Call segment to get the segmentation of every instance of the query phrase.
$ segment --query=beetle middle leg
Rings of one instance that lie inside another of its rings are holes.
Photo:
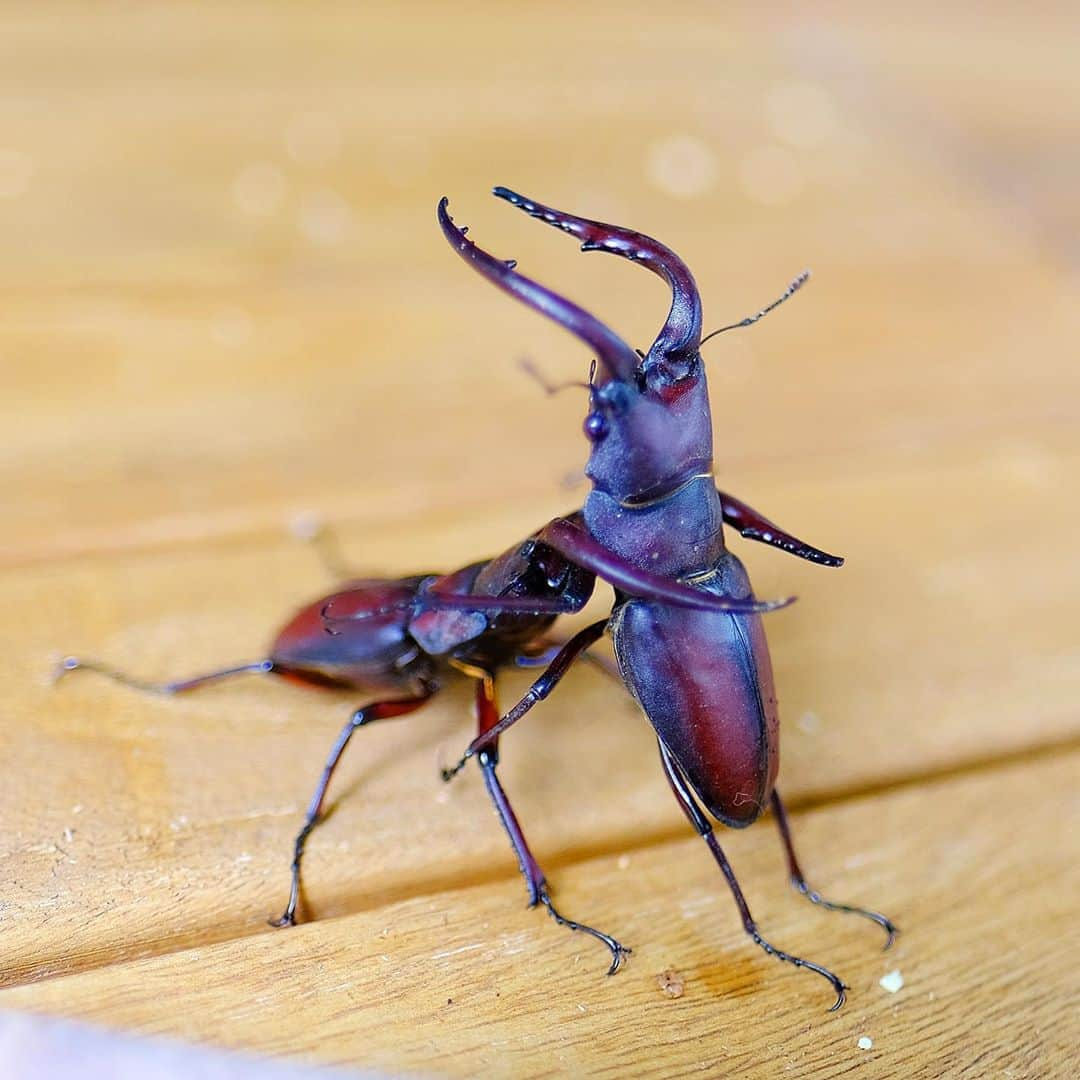
[[[309,545],[321,567],[331,580],[337,582],[348,582],[361,576],[350,568],[336,530],[329,526],[316,514],[305,513],[296,516],[289,524],[289,532],[299,540]]]
[[[892,921],[881,913],[856,906],[830,901],[808,885],[795,852],[785,807],[779,793],[774,790],[771,797],[771,804],[781,837],[787,860],[790,879],[794,887],[811,902],[828,910],[856,914],[872,921],[881,927],[887,933],[887,939],[884,949],[889,949],[894,942],[898,929]]]
[[[632,951],[607,934],[593,927],[564,917],[553,904],[544,873],[529,848],[520,825],[496,772],[498,761],[498,740],[496,738],[477,754],[478,760],[489,795],[514,850],[529,893],[529,907],[543,905],[556,923],[573,931],[580,931],[600,941],[611,951],[612,959],[607,974],[612,975],[616,973],[625,957]],[[489,671],[465,665],[455,665],[476,679],[476,710],[479,734],[484,735],[498,724],[500,715],[496,701],[494,679]]]
[[[294,841],[294,853],[291,865],[291,879],[289,899],[281,917],[269,919],[270,925],[280,928],[295,925],[297,907],[299,900],[301,863],[308,837],[320,820],[324,801],[332,775],[355,731],[377,720],[405,715],[415,710],[428,701],[432,694],[428,693],[414,698],[398,701],[378,702],[355,710],[334,743],[308,807],[304,822]]]
[[[732,892],[746,931],[753,941],[767,953],[782,961],[813,971],[829,981],[837,996],[829,1011],[837,1011],[844,1003],[846,986],[838,976],[822,966],[780,950],[763,938],[753,918],[733,870],[715,836],[712,825],[694,797],[678,766],[664,745],[658,741],[662,763],[669,783],[685,814],[711,851]]]

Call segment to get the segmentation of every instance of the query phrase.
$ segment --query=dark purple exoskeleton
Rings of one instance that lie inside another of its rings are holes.
[[[747,933],[770,954],[826,977],[836,992],[835,1009],[844,1002],[844,983],[828,969],[776,949],[762,938],[705,811],[728,826],[746,827],[770,805],[777,817],[795,887],[815,903],[863,915],[884,927],[891,945],[896,927],[882,914],[827,901],[807,885],[795,856],[782,801],[774,786],[778,767],[778,720],[776,692],[760,613],[698,610],[646,595],[602,572],[602,565],[650,573],[718,597],[753,600],[746,569],[723,543],[725,508],[713,478],[712,424],[701,346],[701,305],[695,281],[683,261],[664,245],[637,232],[580,218],[539,204],[500,187],[495,195],[580,240],[582,251],[605,251],[637,262],[665,280],[674,296],[668,318],[648,352],[638,353],[592,315],[478,248],[450,219],[445,198],[438,211],[444,234],[464,260],[496,285],[567,329],[589,346],[599,363],[590,382],[590,406],[584,429],[593,446],[585,472],[593,484],[579,522],[557,522],[548,527],[547,539],[573,562],[588,553],[591,567],[616,586],[616,603],[608,621],[621,676],[657,732],[662,765],[680,805],[711,850],[733,892]],[[476,738],[465,756],[478,751],[527,711],[534,702],[527,698],[487,734]],[[770,532],[770,524],[749,509],[735,524],[757,539]],[[842,561],[798,544],[779,546],[829,566]],[[806,280],[803,274],[780,299],[786,298]],[[734,325],[750,325],[763,313]]]
[[[90,669],[136,689],[168,694],[182,693],[242,673],[274,674],[303,685],[353,691],[372,701],[354,711],[335,740],[294,844],[289,900],[274,926],[294,925],[299,898],[301,862],[308,836],[319,822],[332,775],[355,731],[374,722],[411,713],[425,703],[454,676],[474,679],[478,734],[484,735],[500,720],[495,687],[497,670],[509,664],[552,660],[545,677],[552,687],[562,674],[600,636],[604,623],[594,624],[553,649],[547,633],[556,616],[580,610],[594,591],[595,577],[587,552],[572,562],[546,542],[547,528],[491,560],[471,564],[450,574],[355,580],[299,610],[277,634],[266,658],[167,683],[148,683],[95,661],[66,657],[58,672]],[[528,844],[497,774],[498,736],[494,735],[477,755],[488,791],[517,856],[532,906],[542,904],[559,924],[598,938],[611,952],[613,974],[627,950],[608,934],[563,917],[551,902],[546,879]],[[631,572],[618,579],[638,591],[676,605],[747,611],[771,608],[751,601],[704,597],[676,581]],[[731,499],[729,520],[739,521],[755,512]],[[795,538],[778,530],[760,539],[777,544],[800,544]],[[580,512],[565,519],[572,527],[581,525]]]

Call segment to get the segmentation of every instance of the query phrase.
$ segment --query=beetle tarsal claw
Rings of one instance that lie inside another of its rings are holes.
[[[449,782],[464,769],[470,757],[473,756],[471,752],[467,752],[454,766],[448,768],[444,767],[440,769],[441,779],[445,782]]]
[[[539,893],[537,899],[547,910],[556,923],[573,931],[580,931],[600,941],[608,948],[612,955],[612,961],[606,973],[607,976],[612,976],[619,970],[624,959],[632,954],[632,949],[623,945],[611,936],[590,926],[565,918],[555,907],[546,888],[542,888]]]

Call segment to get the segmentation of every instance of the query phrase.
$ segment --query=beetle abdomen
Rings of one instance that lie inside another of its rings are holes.
[[[348,588],[300,609],[280,631],[270,651],[275,671],[289,678],[319,685],[356,689],[366,694],[408,698],[422,692],[424,682],[433,676],[434,665],[430,657],[422,653],[408,632],[416,591],[424,575],[396,580],[371,579],[352,582]],[[329,623],[323,618],[324,611],[331,610],[333,618]]]
[[[778,712],[770,662],[760,616],[695,611],[642,600],[628,600],[613,619],[613,640],[622,675],[662,740],[711,814],[728,826],[741,827],[751,824],[766,807],[778,766]],[[729,552],[719,562],[716,574],[700,585],[704,590],[739,597],[751,595],[744,569]]]

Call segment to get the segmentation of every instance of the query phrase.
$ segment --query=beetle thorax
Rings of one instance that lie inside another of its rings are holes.
[[[586,470],[594,486],[585,504],[585,522],[593,536],[623,557],[654,572],[681,576],[709,569],[723,551],[721,508],[712,477],[712,432],[706,380],[700,365],[693,374],[656,388],[612,380],[594,389],[586,431],[594,445]]]

